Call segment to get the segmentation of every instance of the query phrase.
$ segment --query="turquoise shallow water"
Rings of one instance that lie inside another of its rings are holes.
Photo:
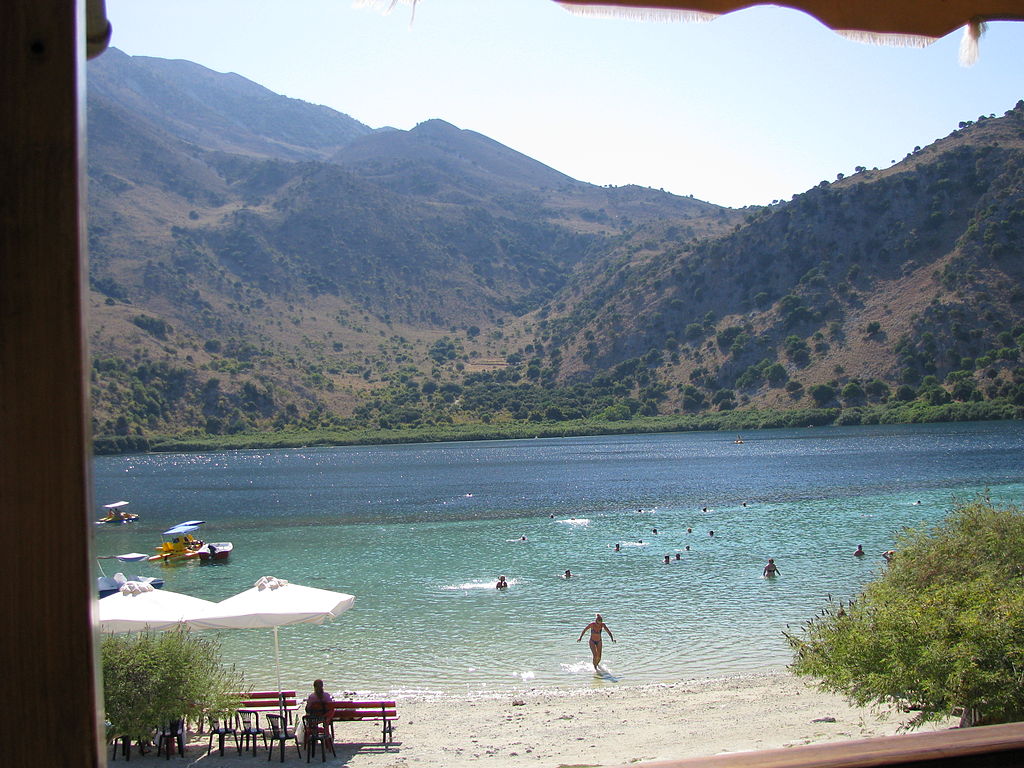
[[[355,607],[328,625],[285,627],[280,632],[284,684],[304,691],[314,677],[323,677],[334,690],[444,693],[543,686],[593,686],[675,680],[783,668],[790,658],[781,631],[812,616],[828,597],[849,598],[876,572],[900,527],[938,520],[959,499],[987,490],[999,501],[1024,502],[1024,428],[1017,422],[995,423],[779,430],[750,433],[736,446],[731,435],[712,433],[115,457],[97,458],[94,465],[96,507],[124,498],[141,517],[135,524],[96,528],[96,554],[152,550],[161,531],[184,519],[205,519],[204,538],[233,541],[235,549],[227,565],[143,565],[136,570],[165,577],[166,588],[218,601],[247,588],[262,574],[355,594]],[[219,632],[226,658],[239,665],[257,688],[273,683],[273,642],[270,630]],[[601,611],[619,642],[605,646],[606,677],[594,677],[585,643],[574,642],[595,611]],[[782,576],[770,582],[759,578],[767,557],[775,557]],[[506,593],[492,588],[499,573],[513,584]],[[868,557],[851,557],[856,544],[863,544]],[[559,578],[568,567],[574,579]]]

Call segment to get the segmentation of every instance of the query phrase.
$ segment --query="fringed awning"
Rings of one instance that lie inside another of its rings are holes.
[[[568,8],[585,12],[595,10],[606,12],[642,13],[646,11],[693,13],[716,16],[758,5],[774,5],[800,10],[814,17],[833,30],[938,39],[972,22],[1007,20],[1024,21],[1024,0],[792,0],[788,2],[759,2],[755,0],[555,0]]]
[[[894,45],[925,46],[963,26],[965,31],[960,53],[962,63],[971,64],[977,57],[977,46],[986,21],[1024,21],[1024,0],[794,0],[790,2],[762,2],[751,0],[554,0],[573,13],[659,20],[706,21],[724,14],[758,5],[774,5],[803,11],[839,33],[856,41]]]

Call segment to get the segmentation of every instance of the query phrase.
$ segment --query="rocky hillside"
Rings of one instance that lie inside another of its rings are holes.
[[[683,384],[694,408],[709,398],[782,407],[803,401],[810,386],[828,384],[836,397],[818,396],[819,404],[882,398],[901,385],[919,387],[924,382],[969,381],[987,392],[1013,380],[1024,314],[1024,102],[1001,118],[981,118],[884,171],[861,169],[853,176],[823,183],[785,203],[748,211],[743,223],[723,237],[680,240],[671,226],[647,226],[602,261],[601,268],[586,270],[569,290],[571,310],[547,317],[545,351],[561,380],[587,379],[635,357],[656,358],[659,375],[669,385]],[[667,402],[682,408],[683,393],[677,385]],[[857,393],[870,383],[872,392]]]
[[[356,425],[383,426],[498,420],[583,418],[730,409],[748,404],[782,407],[908,399],[1016,397],[1021,380],[1017,354],[1021,345],[1024,107],[973,122],[886,170],[863,170],[770,207],[733,210],[640,187],[602,188],[576,181],[480,134],[431,119],[408,131],[371,128],[332,110],[279,96],[240,77],[212,72],[192,63],[133,57],[113,50],[89,64],[90,321],[95,427],[97,435],[202,434],[290,426]]]
[[[89,126],[91,341],[95,359],[94,401],[97,433],[223,429],[349,414],[366,391],[404,367],[424,373],[436,365],[430,351],[443,337],[459,333],[465,342],[539,307],[566,284],[572,272],[638,224],[675,216],[701,231],[718,231],[730,222],[730,212],[706,203],[637,187],[601,188],[579,182],[485,137],[432,119],[409,131],[373,130],[342,114],[276,95],[235,75],[221,75],[189,63],[130,57],[114,49],[89,65]]]

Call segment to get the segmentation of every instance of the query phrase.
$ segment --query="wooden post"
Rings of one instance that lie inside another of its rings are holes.
[[[58,766],[105,766],[102,745],[93,613],[95,586],[92,582],[86,372],[82,310],[84,267],[84,61],[83,0],[6,0],[0,4],[0,507],[3,517],[5,589],[4,626],[0,633],[0,698],[9,709],[0,730],[5,765]]]

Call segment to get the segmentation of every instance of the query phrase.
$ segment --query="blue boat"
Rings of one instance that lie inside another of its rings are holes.
[[[137,575],[126,575],[119,572],[108,578],[105,573],[96,579],[100,598],[116,593],[125,585],[130,582],[149,585],[156,590],[164,587],[164,579],[157,577],[149,577]],[[116,559],[122,562],[138,562],[147,560],[147,555],[140,553],[127,553],[123,555],[101,556],[96,560],[109,559]],[[103,573],[101,565],[100,570]]]

